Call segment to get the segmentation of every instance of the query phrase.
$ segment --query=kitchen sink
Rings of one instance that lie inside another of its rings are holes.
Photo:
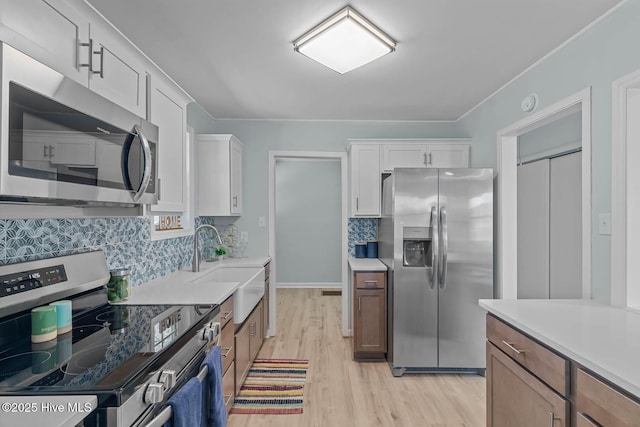
[[[215,282],[238,282],[239,286],[234,295],[234,314],[233,312],[234,323],[239,324],[243,322],[260,300],[264,294],[265,284],[265,272],[264,268],[250,267],[218,267],[212,271],[196,281],[196,283],[208,283],[215,284]]]

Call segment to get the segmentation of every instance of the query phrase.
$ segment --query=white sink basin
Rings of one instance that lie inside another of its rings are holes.
[[[196,281],[197,283],[230,282],[238,282],[239,286],[234,295],[234,314],[233,312],[234,323],[238,324],[243,322],[257,304],[264,294],[265,273],[264,268],[250,267],[219,267],[204,276]]]

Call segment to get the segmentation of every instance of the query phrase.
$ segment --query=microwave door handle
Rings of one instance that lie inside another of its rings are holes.
[[[152,162],[150,146],[148,140],[138,125],[134,125],[131,134],[137,135],[141,142],[143,148],[144,162],[144,167],[143,174],[140,186],[136,189],[133,188],[128,172],[128,158],[134,138],[130,135],[128,137],[123,148],[122,165],[122,172],[125,184],[133,193],[133,201],[137,202],[141,199],[148,187],[150,180],[152,169]]]
[[[439,238],[438,225],[439,225],[438,212],[436,206],[431,207],[431,215],[430,219],[432,228],[432,252],[431,263],[432,267],[431,272],[430,288],[433,289],[435,288],[436,281],[438,277],[438,269],[437,265],[438,259]]]
[[[440,289],[446,289],[446,281],[448,265],[448,239],[447,220],[446,207],[441,207],[440,212],[440,230],[442,237],[442,250],[440,272]]]

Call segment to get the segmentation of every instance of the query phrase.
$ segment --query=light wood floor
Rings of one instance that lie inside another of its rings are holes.
[[[418,426],[485,426],[485,378],[473,375],[406,375],[394,379],[386,362],[354,362],[351,357],[350,340],[341,335],[341,296],[322,296],[319,289],[277,289],[277,336],[267,339],[259,353],[259,358],[290,358],[309,359],[310,365],[304,390],[304,413],[294,415],[230,415],[227,427],[332,427],[353,426],[357,427]]]

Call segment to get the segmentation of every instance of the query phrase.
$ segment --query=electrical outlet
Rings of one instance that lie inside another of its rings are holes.
[[[240,234],[240,241],[243,242],[248,242],[248,232],[246,231],[242,231]]]
[[[260,216],[259,219],[259,227],[265,227],[266,225],[266,218],[264,216]]]
[[[611,214],[609,213],[602,213],[600,214],[599,215],[599,234],[602,235],[611,235]]]

